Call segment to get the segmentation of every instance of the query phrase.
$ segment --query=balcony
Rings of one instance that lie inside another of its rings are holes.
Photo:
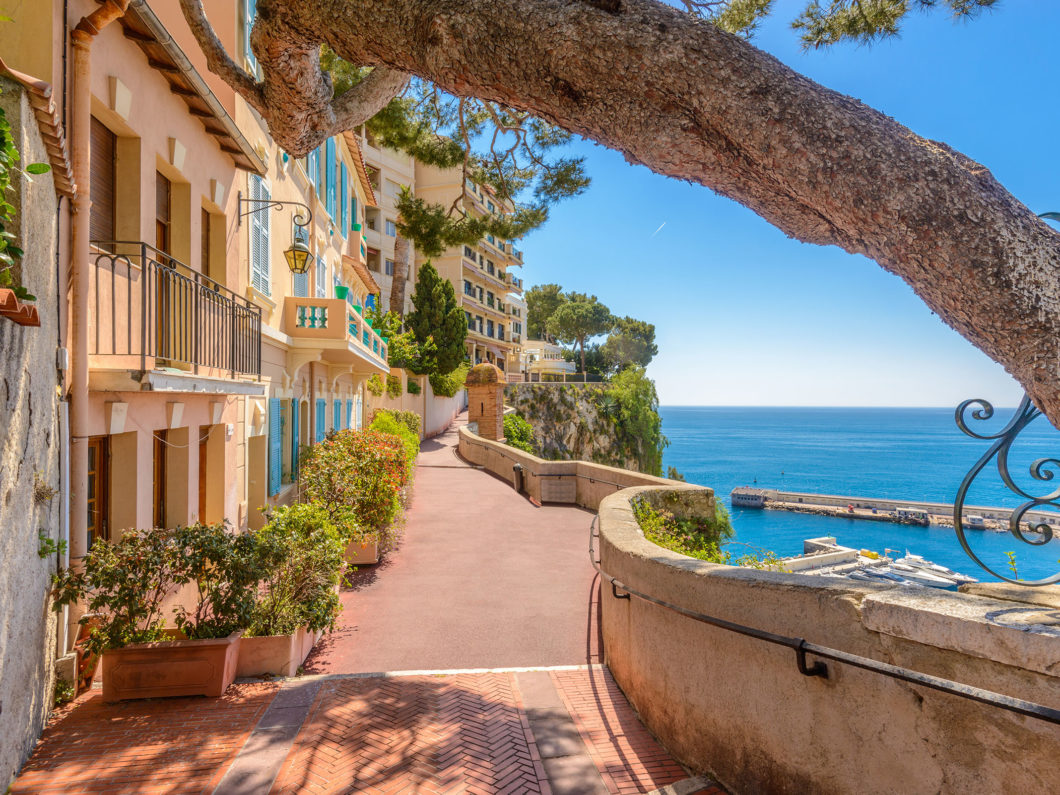
[[[505,282],[509,289],[513,291],[522,292],[523,290],[523,280],[514,276],[509,272],[505,274]]]
[[[165,366],[168,373],[193,375],[208,379],[234,379],[238,376],[261,377],[261,311],[258,306],[158,249],[140,241],[94,241],[89,302],[89,368],[98,371],[140,371],[140,388],[151,388],[150,382],[144,383],[142,375]],[[222,386],[213,391],[227,391]]]
[[[318,298],[288,297],[284,299],[283,331],[291,337],[295,347],[303,349],[319,349],[323,360],[332,364],[351,365],[355,372],[389,372],[387,361],[387,343],[344,298]]]

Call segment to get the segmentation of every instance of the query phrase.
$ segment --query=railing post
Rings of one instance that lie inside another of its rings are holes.
[[[200,282],[200,274],[196,272],[193,287],[193,315],[194,317],[192,330],[193,338],[193,350],[194,372],[198,374],[200,363],[200,346],[201,328],[200,321],[201,317],[200,310],[200,304],[202,300],[202,285]]]
[[[146,243],[140,243],[141,257],[142,284],[141,289],[142,293],[141,308],[141,338],[140,342],[141,352],[141,371],[146,372],[146,356],[148,325],[148,300],[150,293],[148,286],[150,278],[150,269],[148,264]]]
[[[236,305],[235,301],[230,299],[231,311],[231,319],[230,326],[231,332],[230,355],[230,377],[234,379],[236,372],[237,333],[236,330]]]

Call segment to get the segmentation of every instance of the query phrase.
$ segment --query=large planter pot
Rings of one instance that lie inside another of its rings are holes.
[[[335,297],[341,299],[347,299],[349,292],[350,287],[343,285],[335,285],[334,287]]]
[[[236,677],[250,677],[267,675],[282,676],[294,676],[309,654],[322,633],[311,631],[302,626],[294,634],[260,637],[245,637],[240,641]]]
[[[378,544],[378,538],[373,536],[362,540],[355,539],[348,544],[345,553],[345,561],[351,565],[369,565],[378,563],[379,559]]]
[[[108,650],[102,657],[103,698],[106,703],[131,699],[197,695],[221,696],[235,678],[242,631],[237,631],[226,638],[199,640],[182,640],[136,644],[117,649]]]

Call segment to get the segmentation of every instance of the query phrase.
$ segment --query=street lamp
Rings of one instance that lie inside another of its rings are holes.
[[[242,217],[271,208],[281,209],[288,205],[293,205],[304,209],[304,213],[300,212],[293,216],[294,226],[303,229],[307,228],[312,221],[312,213],[310,208],[302,202],[246,198],[239,192],[237,196],[237,209],[241,209],[244,204],[251,205],[250,209],[239,213],[237,224],[241,225]],[[307,273],[311,259],[311,253],[307,246],[296,236],[290,247],[283,252],[291,273],[302,274]]]

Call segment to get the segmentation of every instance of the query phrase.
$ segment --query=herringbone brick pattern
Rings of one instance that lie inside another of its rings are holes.
[[[276,782],[273,793],[478,793],[541,793],[550,792],[520,708],[519,698],[512,674],[493,673],[436,677],[364,678],[325,682]]]
[[[552,672],[553,681],[609,791],[622,795],[648,792],[689,777],[685,771],[641,723],[607,669],[601,666],[592,666],[586,669]]]
[[[42,795],[82,793],[135,793],[141,795],[211,793],[275,694],[276,684],[235,684],[221,699],[175,698],[103,704],[101,690],[90,691],[53,715],[35,751],[9,792]]]

